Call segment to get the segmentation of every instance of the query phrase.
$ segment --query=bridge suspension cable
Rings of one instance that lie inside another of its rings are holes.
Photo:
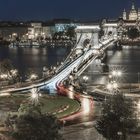
[[[72,54],[75,50],[80,41],[82,37],[82,33],[81,33],[79,38],[75,45],[74,45],[73,49],[64,61],[62,65],[61,66],[57,68],[56,72],[57,72],[65,65]]]

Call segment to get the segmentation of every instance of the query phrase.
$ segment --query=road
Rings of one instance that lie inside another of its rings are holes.
[[[82,123],[75,125],[73,125],[62,128],[62,130],[64,137],[65,140],[105,140],[96,130],[94,127],[95,123],[96,122],[84,122],[86,123]]]

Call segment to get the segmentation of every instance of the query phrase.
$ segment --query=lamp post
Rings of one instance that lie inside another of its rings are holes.
[[[83,76],[84,83],[85,82],[87,82],[89,78],[87,77],[89,76]]]
[[[118,85],[116,81],[118,80],[118,78],[122,76],[122,71],[118,70],[114,70],[110,72],[112,73],[110,74],[109,74],[108,78],[110,79],[108,80],[109,82],[107,85],[107,89],[110,90],[116,89],[115,90],[118,88]]]
[[[30,75],[30,80],[33,81],[37,79],[38,78],[37,74],[33,73]]]
[[[123,139],[122,138],[122,132],[118,131],[120,132],[117,133],[119,137],[119,140]]]
[[[113,77],[121,77],[122,76],[122,72],[119,70],[113,70],[111,73]]]
[[[34,106],[35,105],[36,106],[37,105],[39,101],[39,97],[43,96],[41,95],[42,94],[38,92],[40,91],[36,88],[32,88],[31,91],[31,100]]]
[[[74,78],[72,74],[70,74],[69,77],[69,82],[72,86],[73,84]]]
[[[118,85],[116,81],[112,81],[108,83],[106,87],[109,92],[112,92],[112,90],[114,94],[114,90],[115,92],[118,88]]]

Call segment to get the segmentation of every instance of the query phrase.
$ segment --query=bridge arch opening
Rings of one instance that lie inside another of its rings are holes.
[[[87,47],[90,43],[90,39],[88,38],[86,38],[83,42],[83,47]]]

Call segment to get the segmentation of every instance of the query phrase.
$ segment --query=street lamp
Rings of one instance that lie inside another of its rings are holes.
[[[117,77],[118,76],[119,78],[122,74],[123,73],[119,70],[120,71],[114,70],[112,72],[112,76]]]
[[[73,75],[70,74],[69,76],[70,84],[73,85],[73,81],[74,79]]]
[[[38,92],[40,91],[36,88],[32,88],[31,91],[31,97],[30,95],[31,100],[34,105],[37,105],[39,101],[39,97],[43,96],[41,95],[42,94]]]
[[[112,70],[108,77],[109,78],[109,82],[112,82],[113,80],[113,82],[117,80],[118,81],[120,77],[121,79],[122,74],[122,71],[120,70]]]
[[[13,76],[16,76],[18,72],[16,69],[14,69],[10,71]]]
[[[31,74],[30,79],[32,80],[30,81],[35,80],[38,78],[37,74]]]
[[[110,92],[112,89],[112,84],[110,83],[107,84],[107,88]]]
[[[114,89],[117,89],[118,88],[118,84],[116,82],[112,82],[114,83],[112,84]]]
[[[117,134],[118,134],[120,140],[121,140],[122,136],[122,132],[119,131]]]
[[[1,80],[2,78],[3,80],[8,78],[8,75],[6,74],[1,74],[0,76]]]
[[[123,74],[122,73],[121,71],[118,71],[117,74],[119,77]]]
[[[85,82],[87,82],[89,78],[87,77],[89,76],[83,76],[84,83]]]
[[[119,89],[118,88],[118,83],[117,85],[116,81],[114,81],[109,83],[108,83],[106,87],[107,89],[107,90],[111,91]]]
[[[109,75],[110,80],[112,77],[112,75]]]
[[[54,65],[53,70],[56,70],[56,67]]]

